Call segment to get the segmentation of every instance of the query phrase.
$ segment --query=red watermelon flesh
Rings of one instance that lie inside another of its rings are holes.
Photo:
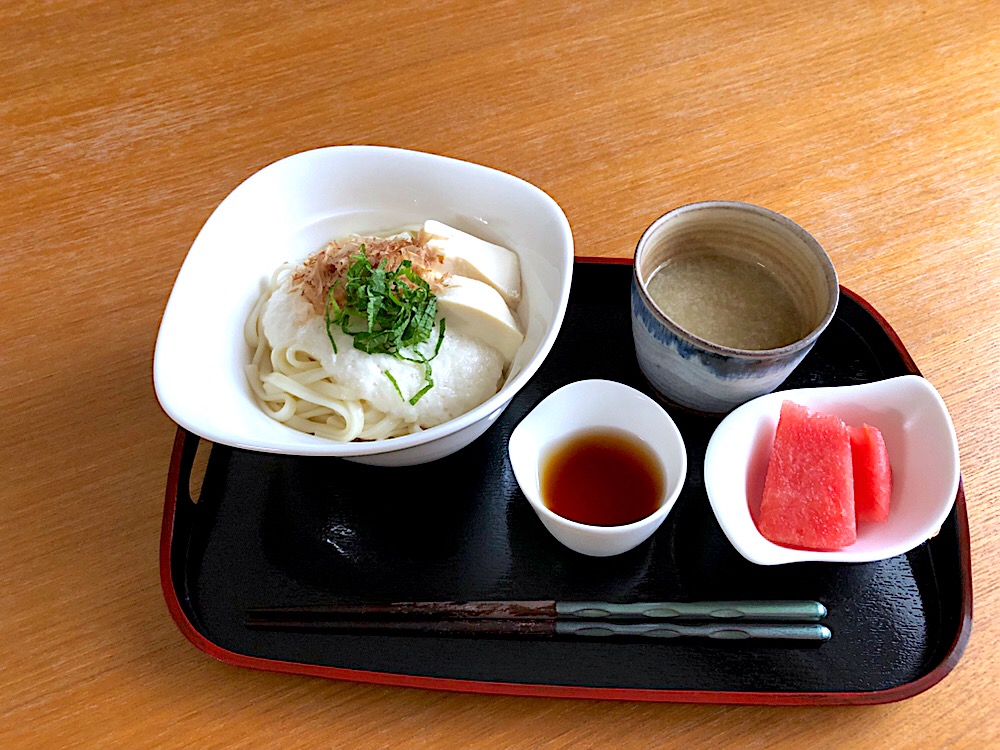
[[[852,452],[856,518],[858,522],[865,521],[883,522],[888,518],[892,487],[892,473],[883,436],[877,428],[864,424],[861,428],[849,427],[850,440]]]
[[[857,540],[851,446],[848,427],[836,416],[813,413],[805,407],[786,401],[782,405],[766,476],[759,517],[758,528],[764,537],[777,544],[815,550],[835,550],[851,545]]]

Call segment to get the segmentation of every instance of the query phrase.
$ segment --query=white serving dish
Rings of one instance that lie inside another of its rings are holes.
[[[687,466],[686,448],[679,429],[663,408],[645,394],[618,382],[603,380],[585,380],[572,383],[555,391],[540,402],[513,430],[508,444],[509,456],[515,476],[524,495],[546,529],[560,542],[569,548],[584,555],[603,557],[621,554],[641,544],[659,528],[676,502],[685,482]],[[556,514],[545,505],[540,490],[540,462],[549,449],[564,438],[581,431],[601,427],[621,429],[639,438],[653,450],[665,472],[666,484],[659,508],[649,516],[629,524],[614,526],[596,526],[573,521]]]
[[[893,557],[913,549],[936,534],[952,509],[959,485],[959,455],[955,429],[942,398],[928,381],[914,374],[856,386],[811,388],[783,391],[762,396],[737,408],[720,423],[707,446],[704,471],[706,488],[714,514],[730,542],[749,561],[763,565],[810,561],[845,562],[868,562]],[[882,431],[894,477],[889,518],[883,523],[860,523],[856,543],[837,551],[813,551],[789,548],[772,543],[759,533],[753,517],[759,506],[781,404],[786,399],[815,410],[836,415],[850,425],[870,424]]]
[[[548,194],[521,179],[487,167],[432,154],[375,146],[346,146],[315,149],[279,160],[248,178],[223,200],[198,234],[180,270],[163,315],[154,356],[154,382],[157,396],[166,413],[179,425],[211,441],[252,450],[284,454],[334,456],[380,465],[406,465],[431,461],[459,450],[485,431],[538,369],[555,341],[567,306],[574,260],[571,228],[562,210]],[[519,253],[524,297],[516,310],[526,336],[500,392],[466,414],[421,433],[387,440],[344,444],[303,433],[272,420],[256,405],[242,369],[251,354],[241,331],[264,282],[283,261],[299,261],[331,240],[352,232],[376,232],[422,222],[430,217]]]

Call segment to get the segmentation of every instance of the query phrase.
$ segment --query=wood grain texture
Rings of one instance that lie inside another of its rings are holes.
[[[994,2],[642,2],[238,3],[54,1],[0,4],[0,310],[2,525],[0,552],[0,747],[486,747],[793,747],[976,748],[999,744],[1000,538],[1000,419],[996,404],[1000,363],[1000,27]],[[159,317],[187,248],[216,204],[245,177],[274,160],[309,147],[351,143],[387,144],[445,154],[514,172],[550,193],[568,213],[579,253],[628,257],[645,226],[670,207],[709,197],[746,200],[783,212],[810,230],[832,255],[843,283],[866,298],[889,320],[952,411],[959,437],[972,535],[976,623],[966,655],[943,683],[907,702],[861,709],[677,706],[490,697],[377,687],[244,671],[213,662],[187,644],[167,615],[157,583],[157,548],[162,495],[173,430],[151,391],[151,358]]]

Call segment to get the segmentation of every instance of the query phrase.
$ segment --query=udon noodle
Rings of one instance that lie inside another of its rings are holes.
[[[439,345],[436,335],[404,351],[404,358],[384,353],[368,353],[355,348],[353,339],[316,308],[316,299],[325,299],[331,288],[340,293],[327,274],[317,286],[317,263],[329,258],[334,247],[340,255],[367,245],[369,249],[388,238],[352,236],[330,246],[301,264],[286,263],[278,268],[267,281],[246,322],[244,336],[254,354],[245,371],[256,401],[268,416],[298,430],[337,441],[380,440],[418,432],[463,414],[493,396],[503,382],[505,359],[497,349],[456,327],[449,326]],[[415,262],[413,268],[437,283],[447,284],[448,273]],[[409,232],[389,238],[396,241],[401,237],[419,248],[420,232]],[[422,363],[433,359],[433,388],[424,388],[429,370]]]

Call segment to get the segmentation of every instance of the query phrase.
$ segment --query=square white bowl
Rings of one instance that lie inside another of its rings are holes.
[[[455,452],[487,429],[536,371],[554,343],[567,307],[574,259],[571,229],[563,211],[549,195],[523,180],[487,167],[427,153],[375,146],[345,146],[314,149],[279,160],[249,177],[224,199],[199,232],[179,272],[161,322],[154,358],[154,386],[163,409],[179,425],[209,440],[246,449],[284,454],[337,456],[386,466],[422,463]],[[380,441],[341,443],[303,433],[269,418],[254,401],[243,369],[252,355],[243,335],[244,324],[267,279],[282,262],[300,260],[344,234],[382,232],[433,218],[516,252],[521,260],[522,300],[516,312],[526,335],[499,393],[464,415],[417,434]]]
[[[954,505],[960,479],[958,445],[953,423],[941,396],[927,380],[914,374],[853,386],[808,388],[775,392],[750,401],[729,414],[715,430],[707,448],[704,467],[705,486],[714,513],[727,538],[745,558],[761,566],[810,561],[859,563],[886,559],[907,552],[937,534]],[[883,434],[893,475],[893,486],[888,520],[880,523],[861,522],[856,543],[838,550],[822,551],[790,548],[771,542],[760,533],[754,520],[759,508],[781,405],[785,399],[819,412],[835,415],[856,428],[867,422]]]

